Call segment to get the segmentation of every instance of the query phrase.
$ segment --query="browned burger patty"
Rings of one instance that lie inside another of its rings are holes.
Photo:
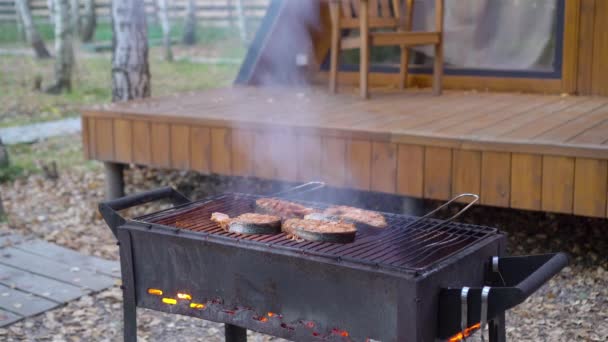
[[[349,221],[353,221],[359,223],[367,224],[367,225],[379,228],[385,228],[387,224],[385,217],[381,214],[376,212],[353,207],[345,206],[334,206],[326,209],[323,213],[324,215],[337,217],[342,218]]]
[[[281,232],[281,217],[255,213],[246,213],[230,219],[228,215],[220,213],[212,213],[211,220],[219,224],[224,230],[235,233],[246,234],[277,234]]]
[[[283,222],[282,230],[293,237],[311,241],[317,241],[339,243],[349,243],[354,241],[356,234],[356,228],[352,223],[312,220],[293,218]]]
[[[308,214],[314,212],[314,209],[306,207],[297,203],[287,201],[274,198],[261,198],[256,200],[256,208],[260,211],[267,214],[279,216],[283,218],[301,218]]]

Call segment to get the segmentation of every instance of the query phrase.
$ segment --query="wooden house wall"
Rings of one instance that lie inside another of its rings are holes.
[[[608,53],[608,0],[565,0],[565,17],[562,58],[562,79],[472,76],[444,76],[444,86],[449,89],[471,89],[505,91],[518,91],[559,94],[560,93],[608,96]],[[289,11],[292,2],[288,1],[283,4],[275,25],[267,32],[262,32],[266,39],[260,40],[264,42],[264,46],[259,47],[260,57],[252,66],[251,78],[243,83],[257,84],[260,79],[267,78],[272,69],[266,62],[265,55],[276,48],[276,44],[281,44],[281,39],[273,39],[279,37],[283,23],[292,22],[294,11]],[[316,28],[311,28],[310,33],[314,49],[313,56],[317,66],[322,64],[329,50],[330,42],[330,22],[327,7],[320,0],[314,0],[320,3],[318,16],[320,25]],[[371,73],[370,78],[371,85],[398,84],[398,75],[383,73]],[[431,80],[430,75],[416,75],[410,74],[409,85],[424,87],[430,86]],[[358,81],[358,72],[340,72],[340,82],[355,85]],[[324,82],[327,76],[325,72],[320,72],[318,79]]]

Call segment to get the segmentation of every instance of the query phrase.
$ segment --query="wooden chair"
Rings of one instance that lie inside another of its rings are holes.
[[[444,0],[435,0],[435,31],[427,32],[412,31],[414,0],[329,0],[330,12],[332,24],[329,88],[332,93],[337,92],[337,82],[339,65],[340,51],[350,49],[360,49],[360,93],[362,98],[368,98],[368,86],[370,59],[370,48],[374,46],[401,46],[401,54],[399,79],[400,89],[407,86],[409,47],[425,45],[433,45],[435,54],[433,72],[433,91],[434,95],[440,95],[442,90],[441,83],[443,72],[443,46],[442,42],[443,24]],[[342,37],[342,29],[356,29],[360,31],[359,37]],[[389,30],[375,31],[375,29],[391,29]],[[405,6],[405,14],[403,10]]]

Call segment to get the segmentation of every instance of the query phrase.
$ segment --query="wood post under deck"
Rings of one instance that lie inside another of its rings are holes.
[[[124,196],[124,182],[123,175],[124,165],[116,163],[108,162],[104,162],[105,174],[105,194],[106,200],[116,199]]]

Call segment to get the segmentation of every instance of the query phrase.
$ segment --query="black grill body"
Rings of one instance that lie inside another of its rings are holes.
[[[391,258],[381,257],[388,262],[372,262],[339,253],[331,253],[319,243],[295,242],[282,243],[283,237],[277,236],[272,240],[202,229],[198,231],[176,227],[172,219],[183,217],[195,206],[211,205],[216,199],[191,203],[170,188],[155,191],[100,204],[100,211],[119,240],[125,303],[125,340],[136,340],[135,308],[139,307],[226,323],[230,327],[240,327],[295,341],[432,341],[449,338],[460,331],[460,301],[457,295],[462,286],[472,287],[473,291],[497,281],[489,273],[492,257],[504,255],[506,237],[492,228],[460,225],[466,231],[485,232],[476,239],[447,253],[438,253],[436,260],[423,266],[418,258],[412,267],[390,265]],[[114,211],[161,198],[172,198],[177,208],[126,221]],[[509,297],[491,297],[490,307],[493,323],[504,323],[504,311],[512,306]],[[563,266],[558,262],[556,269],[541,274],[528,291],[533,291]],[[365,234],[359,240],[383,243],[389,240],[381,235]],[[467,326],[480,320],[480,310],[472,309],[468,313]],[[494,326],[494,341],[504,340],[504,324]],[[227,340],[242,341],[227,329]],[[394,243],[385,245],[384,250],[392,251],[397,248]],[[541,262],[527,271],[533,273],[543,266]],[[162,291],[162,295],[149,293],[150,289]],[[439,247],[436,240],[425,239]],[[405,221],[416,219],[401,217]],[[380,254],[362,253],[369,256]]]

